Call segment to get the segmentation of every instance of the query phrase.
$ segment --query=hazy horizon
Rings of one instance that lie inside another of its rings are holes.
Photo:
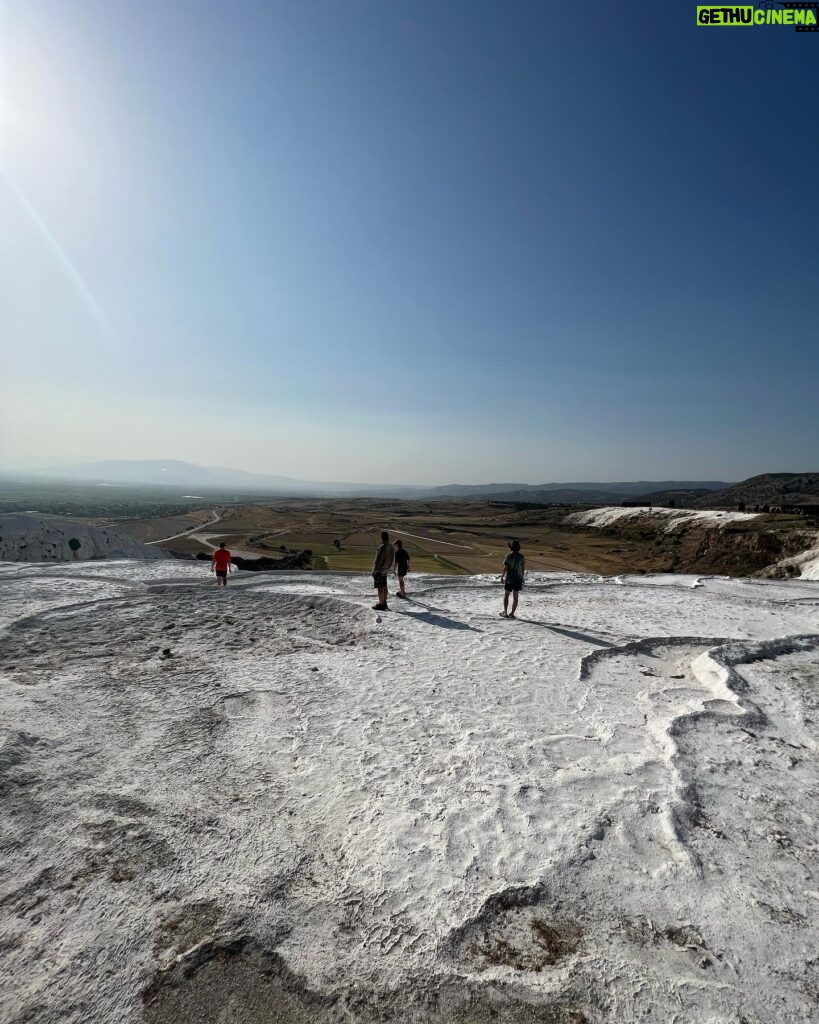
[[[157,8],[130,0],[102,6],[89,0],[7,0],[0,21],[0,326],[4,372],[0,456],[83,460],[167,458],[305,479],[407,484],[744,478],[819,463],[819,344],[817,140],[804,118],[804,103],[819,83],[817,37],[772,27],[731,34],[697,27],[693,8],[644,2],[628,19],[615,7],[452,0],[448,4],[259,0],[205,6],[186,0]]]
[[[401,486],[424,488],[446,486],[484,487],[493,485],[504,486],[526,486],[549,485],[571,486],[575,484],[592,484],[611,485],[644,482],[648,484],[678,482],[732,483],[737,482],[724,478],[687,478],[671,476],[656,479],[638,478],[627,480],[622,478],[588,479],[577,478],[562,480],[540,477],[534,480],[466,480],[454,479],[432,483],[425,481],[410,485],[403,481],[322,479],[318,480],[264,471],[251,467],[205,465],[177,459],[149,459],[125,460],[119,459],[81,460],[39,457],[30,459],[0,459],[0,473],[11,476],[17,473],[24,475],[33,473],[46,475],[50,471],[57,473],[124,462],[135,465],[169,465],[174,464],[206,470],[247,473],[255,475],[292,479],[309,484],[348,484],[354,486],[392,487]],[[180,481],[171,486],[185,486],[184,482]]]

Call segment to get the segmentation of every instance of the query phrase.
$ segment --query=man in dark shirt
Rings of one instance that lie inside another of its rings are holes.
[[[395,568],[399,583],[399,590],[395,596],[402,599],[407,599],[404,580],[409,568],[410,557],[408,553],[404,548],[401,540],[397,539],[395,543]]]
[[[387,574],[393,565],[394,553],[393,547],[389,540],[389,534],[385,531],[381,531],[381,544],[377,550],[373,564],[372,571],[373,581],[378,593],[378,602],[372,607],[376,610],[388,610],[387,601],[388,594],[387,579]]]

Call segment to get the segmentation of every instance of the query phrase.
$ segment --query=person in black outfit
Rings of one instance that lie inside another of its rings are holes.
[[[399,539],[395,541],[395,569],[399,583],[399,590],[396,594],[397,598],[407,599],[404,581],[406,575],[409,570],[409,565],[410,557],[407,551],[404,549],[402,541]]]
[[[515,619],[519,596],[524,584],[524,577],[526,570],[525,558],[521,552],[520,541],[512,540],[509,545],[511,552],[505,557],[501,579],[504,585],[503,610],[499,613],[501,617]],[[511,613],[507,610],[510,592],[513,596]]]

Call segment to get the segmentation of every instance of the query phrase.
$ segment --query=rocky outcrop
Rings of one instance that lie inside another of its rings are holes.
[[[0,516],[0,560],[16,562],[44,562],[82,561],[94,559],[166,559],[173,556],[158,547],[145,545],[131,537],[74,518],[30,513],[11,513]]]
[[[611,508],[574,513],[563,520],[562,528],[593,530],[598,535],[621,538],[632,546],[635,566],[652,571],[719,574],[737,576],[759,574],[785,559],[800,554],[815,544],[815,533],[759,516],[728,512],[655,509]],[[782,570],[781,576],[798,575],[796,570]]]
[[[810,536],[810,546],[775,563],[758,574],[766,578],[783,579],[798,578],[812,580],[819,580],[819,533]]]
[[[750,530],[730,527],[721,530],[694,527],[681,531],[674,546],[672,570],[678,572],[705,572],[741,576],[759,573],[779,561],[804,550],[813,535],[801,531],[779,532],[772,530]]]

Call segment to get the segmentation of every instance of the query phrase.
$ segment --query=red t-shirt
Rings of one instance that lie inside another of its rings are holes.
[[[217,549],[213,555],[213,561],[216,571],[228,571],[231,561],[231,555],[229,550],[225,549]]]

